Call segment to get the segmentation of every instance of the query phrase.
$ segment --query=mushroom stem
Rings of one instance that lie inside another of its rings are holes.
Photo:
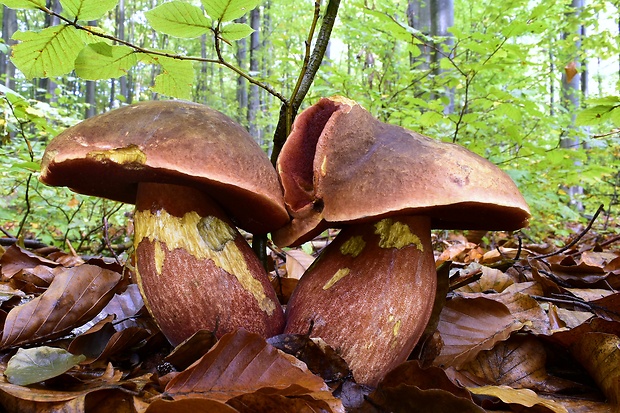
[[[430,218],[422,216],[398,216],[361,224],[351,224],[344,228],[302,277],[288,304],[286,333],[306,334],[313,323],[311,336],[320,337],[328,344],[339,352],[349,365],[357,382],[375,386],[386,373],[407,359],[424,330],[431,314],[436,288],[436,272],[430,237]]]
[[[146,306],[171,344],[177,345],[199,330],[203,329],[215,332],[218,337],[240,327],[267,337],[280,333],[284,323],[283,312],[266,272],[243,237],[222,210],[205,193],[192,188],[168,184],[142,183],[138,187],[134,222],[135,230],[136,269],[138,280]]]

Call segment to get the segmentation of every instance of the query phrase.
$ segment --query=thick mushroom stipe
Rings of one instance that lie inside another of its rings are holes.
[[[289,301],[285,333],[306,334],[309,330],[312,337],[320,337],[340,354],[348,364],[356,381],[375,386],[386,373],[407,359],[422,334],[431,314],[436,285],[436,271],[430,239],[430,217],[400,216],[344,228],[303,276]]]
[[[283,312],[264,269],[245,240],[218,206],[204,193],[191,188],[166,184],[143,183],[139,185],[135,213],[135,230],[136,268],[146,305],[166,337],[174,345],[179,344],[197,331],[202,329],[215,332],[217,337],[241,327],[267,338],[280,333],[284,324]]]

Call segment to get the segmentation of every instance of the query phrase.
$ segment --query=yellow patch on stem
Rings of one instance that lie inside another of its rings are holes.
[[[144,165],[147,159],[145,154],[135,145],[130,145],[126,147],[118,148],[108,150],[94,151],[88,153],[87,157],[91,157],[99,161],[105,161],[107,160],[119,164],[139,164]]]
[[[350,273],[350,269],[348,268],[342,268],[340,269],[339,269],[323,287],[323,290],[326,290],[330,288],[341,279],[348,275]]]
[[[366,244],[362,236],[353,236],[347,240],[341,245],[340,250],[341,254],[346,255],[350,255],[354,258],[358,256],[363,250]]]
[[[270,316],[276,308],[275,303],[265,294],[262,283],[252,276],[242,252],[234,242],[236,235],[236,230],[220,219],[211,216],[204,218],[195,212],[186,213],[183,217],[172,216],[164,210],[159,210],[154,214],[147,210],[135,211],[135,236],[134,241],[136,249],[141,241],[146,238],[157,244],[161,242],[171,251],[178,248],[186,251],[197,259],[210,259],[220,268],[236,277],[244,289],[252,294],[257,301],[260,308]],[[163,259],[161,263],[163,269]],[[158,273],[162,271],[158,268]]]
[[[154,255],[155,265],[157,273],[157,275],[161,275],[163,268],[165,257],[165,253],[162,248],[161,243],[155,240],[154,245]]]
[[[320,171],[322,176],[325,176],[327,171],[326,172],[327,164],[327,156],[324,156],[320,167]]]
[[[379,246],[382,248],[396,248],[400,249],[414,244],[418,250],[422,251],[424,250],[423,245],[418,236],[412,233],[410,227],[406,224],[398,221],[394,222],[391,218],[386,218],[375,224],[375,233],[380,236]]]

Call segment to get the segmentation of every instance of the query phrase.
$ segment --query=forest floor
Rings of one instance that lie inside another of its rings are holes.
[[[410,359],[386,375],[376,389],[356,384],[344,361],[306,336],[277,336],[268,340],[242,330],[216,338],[205,330],[172,349],[145,310],[129,266],[101,259],[82,260],[79,256],[52,248],[31,251],[14,245],[5,249],[1,255],[0,305],[0,404],[6,412],[188,412],[365,412],[615,412],[620,408],[620,236],[603,236],[590,226],[574,229],[574,235],[561,245],[520,243],[514,235],[489,232],[481,243],[474,234],[436,233],[433,238],[438,271],[450,272],[447,300],[430,324],[436,326],[417,346]],[[274,285],[284,301],[315,254],[272,249]],[[317,240],[316,252],[326,240]]]

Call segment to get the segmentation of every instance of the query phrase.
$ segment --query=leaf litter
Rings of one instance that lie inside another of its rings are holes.
[[[436,242],[438,271],[449,273],[449,283],[444,286],[446,299],[437,299],[437,312],[409,360],[387,374],[375,389],[357,384],[337,351],[311,335],[280,335],[267,340],[241,329],[217,339],[212,332],[201,331],[174,349],[169,345],[144,307],[129,265],[124,267],[101,259],[85,261],[59,251],[43,255],[14,246],[7,248],[0,258],[0,328],[0,405],[8,412],[68,411],[178,412],[302,412],[486,412],[611,412],[620,409],[620,296],[617,291],[620,280],[620,254],[613,243],[593,238],[556,251],[548,245],[522,245],[506,233],[497,235],[491,247],[458,235]],[[272,281],[285,304],[303,271],[312,262],[320,246],[313,249],[281,251],[273,247]]]

